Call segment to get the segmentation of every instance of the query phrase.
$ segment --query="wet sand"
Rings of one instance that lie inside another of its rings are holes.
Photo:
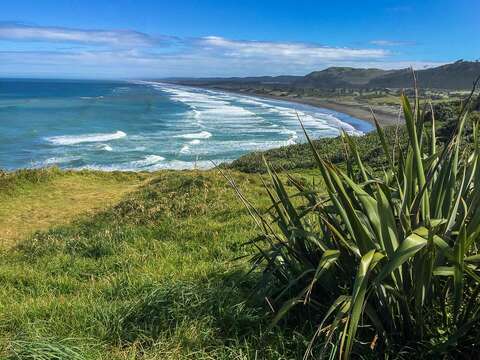
[[[334,100],[312,97],[288,96],[279,96],[267,94],[258,94],[247,91],[233,91],[230,89],[223,89],[216,86],[214,89],[261,98],[272,99],[299,103],[327,109],[347,114],[358,119],[374,124],[372,113],[367,105],[358,103],[346,103]],[[381,126],[389,126],[401,124],[404,122],[403,116],[399,116],[400,108],[396,109],[389,107],[388,110],[382,107],[374,107],[372,108],[376,118]]]
[[[371,110],[366,105],[360,104],[349,104],[336,101],[309,97],[299,98],[301,97],[275,97],[278,99],[301,103],[332,110],[347,114],[353,117],[369,122],[373,124],[374,122]],[[388,112],[381,108],[374,108],[372,109],[380,125],[385,126],[389,126],[396,125],[404,121],[402,116],[399,116],[398,111],[395,115],[392,110]]]

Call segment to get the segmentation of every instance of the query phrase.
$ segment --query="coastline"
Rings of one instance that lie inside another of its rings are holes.
[[[301,98],[295,97],[272,96],[266,96],[275,99],[300,103],[331,110],[346,114],[374,125],[374,121],[370,109],[360,104],[349,104],[336,101],[310,97]],[[399,117],[399,116],[381,109],[373,108],[375,116],[381,126],[391,126],[403,123],[403,117]]]
[[[346,103],[327,99],[312,97],[284,96],[280,96],[269,94],[259,94],[249,91],[224,88],[217,86],[205,86],[185,85],[187,86],[200,88],[210,90],[218,90],[228,92],[235,94],[243,95],[260,98],[278,100],[303,104],[325,109],[331,110],[346,114],[374,125],[374,121],[370,109],[365,105],[357,103]],[[404,122],[403,117],[393,113],[393,109],[386,110],[381,108],[375,107],[373,110],[378,121],[381,126],[395,126]],[[184,85],[179,83],[178,85]]]
[[[222,116],[222,109],[211,114],[211,108],[221,107],[217,101],[205,101],[208,105],[197,105],[192,113],[188,107],[187,125],[183,127],[174,122],[174,131],[169,128],[167,135],[171,135],[172,141],[169,148],[160,147],[150,148],[150,136],[137,137],[134,142],[122,138],[134,137],[140,122],[137,121],[135,128],[129,126],[131,115],[116,111],[115,124],[106,119],[103,131],[99,132],[86,121],[80,132],[71,130],[70,125],[58,126],[57,132],[49,132],[48,127],[29,139],[27,143],[33,154],[39,145],[46,149],[40,158],[33,155],[30,161],[14,158],[9,162],[5,161],[5,168],[11,170],[22,168],[41,168],[56,166],[66,169],[91,169],[103,171],[154,171],[158,169],[171,169],[210,168],[212,159],[218,163],[228,162],[238,159],[246,153],[294,144],[298,135],[290,130],[283,131],[281,137],[269,134],[252,138],[247,131],[248,141],[245,146],[241,143],[235,147],[222,146],[217,152],[209,150],[217,144],[211,141],[201,148],[193,146],[199,144],[202,140],[214,136],[214,141],[224,141],[223,137],[216,138],[214,130],[218,128],[224,133],[231,134],[220,127]],[[195,91],[193,88],[219,90],[218,95],[231,93],[233,98],[270,99],[271,106],[284,106],[290,108],[286,112],[295,117],[295,109],[303,109],[311,113],[327,113],[355,127],[356,130],[367,133],[374,129],[369,111],[353,105],[338,104],[323,98],[290,95],[286,93],[270,92],[263,94],[257,94],[251,89],[244,88],[233,90],[209,86],[194,86],[183,90],[198,93],[208,93],[208,91]],[[103,95],[93,97],[81,97],[81,101],[97,114],[102,114]],[[169,108],[163,108],[152,115],[153,110],[149,108],[149,117],[138,117],[143,121],[142,126],[149,126],[156,123],[150,120],[162,116],[168,120]],[[397,118],[391,115],[377,114],[381,125],[390,125],[396,123]],[[212,134],[202,130],[202,121],[211,121]],[[335,132],[324,135],[324,127],[320,126],[318,137],[334,136]],[[196,123],[203,110],[208,115]],[[62,121],[51,115],[52,124]],[[235,121],[232,129],[244,126]],[[236,135],[225,140],[236,140],[241,135]],[[108,89],[118,87],[107,82]],[[70,102],[65,102],[65,108],[70,109]],[[340,102],[346,102],[347,98],[340,98]],[[76,89],[76,83],[68,85]],[[230,126],[227,114],[226,126]],[[286,127],[294,126],[289,121]],[[107,114],[107,119],[111,119],[111,114]],[[264,118],[271,119],[268,113]],[[131,150],[132,154],[123,155]],[[130,106],[127,100],[124,106]],[[308,106],[296,106],[295,103]],[[277,116],[275,110],[272,119]],[[350,102],[355,104],[357,99]],[[277,111],[282,114],[286,111]],[[150,86],[146,91],[151,91]]]

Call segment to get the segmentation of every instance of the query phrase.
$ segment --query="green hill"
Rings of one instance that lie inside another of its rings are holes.
[[[273,77],[269,76],[238,78],[212,78],[190,79],[166,79],[168,81],[180,84],[196,86],[214,86],[235,89],[250,87],[273,86],[279,88],[293,88],[300,89],[305,88],[328,89],[340,88],[353,89],[398,88],[407,88],[412,87],[412,75],[410,69],[386,70],[372,68],[368,69],[345,67],[331,67],[324,70],[312,72],[304,76],[281,76]],[[464,61],[460,60],[454,63],[416,71],[419,85],[423,88],[454,89],[470,89],[474,78],[480,76],[480,61]]]
[[[461,89],[470,89],[473,83],[473,79],[477,78],[480,74],[480,62],[458,61],[454,63],[441,66],[434,68],[417,71],[417,77],[419,85],[423,88]],[[408,69],[404,69],[381,75],[370,80],[367,86],[375,88],[380,87],[402,88],[411,87],[412,81],[411,71]]]
[[[347,67],[331,67],[321,71],[316,71],[309,74],[294,83],[294,86],[302,87],[325,88],[323,89],[334,88],[367,87],[370,81],[378,77],[394,73],[396,71],[387,71],[379,69],[362,69]]]

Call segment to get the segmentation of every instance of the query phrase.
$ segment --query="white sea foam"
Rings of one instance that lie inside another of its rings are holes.
[[[280,134],[292,135],[296,135],[296,131],[294,130],[289,129],[285,128],[284,128],[278,132],[282,133]]]
[[[329,114],[309,110],[302,106],[302,110],[296,107],[290,107],[291,104],[282,101],[266,100],[240,95],[233,95],[219,91],[196,89],[185,87],[175,87],[167,86],[160,86],[160,89],[168,93],[172,100],[183,102],[192,108],[194,117],[202,116],[208,127],[221,125],[221,131],[226,133],[234,131],[240,135],[247,134],[277,132],[273,127],[279,127],[278,123],[283,124],[282,128],[289,128],[279,133],[291,135],[283,144],[295,144],[298,138],[295,129],[299,128],[298,117],[300,117],[308,130],[314,136],[322,137],[329,136],[337,136],[342,128],[353,135],[362,134],[352,126]],[[273,114],[276,114],[275,124],[271,124]],[[186,134],[187,138],[194,135]],[[185,135],[176,135],[181,138]]]
[[[286,146],[291,145],[292,145],[296,144],[296,140],[295,142],[296,137],[291,137],[293,138],[289,138],[285,143]]]
[[[286,146],[296,144],[296,140],[298,137],[297,132],[293,130],[285,128],[284,128],[279,132],[282,134],[290,135],[289,136],[289,138],[285,143]]]
[[[189,117],[194,119],[196,124],[202,127],[205,124],[211,124],[217,127],[220,123],[225,126],[241,121],[244,125],[248,122],[257,122],[256,114],[248,109],[232,102],[240,100],[238,97],[231,96],[224,93],[214,91],[193,89],[180,87],[164,86],[158,84],[153,86],[164,92],[168,93],[171,100],[181,102],[190,107]]]
[[[269,105],[262,102],[258,100],[254,100],[250,98],[244,97],[239,97],[240,100],[238,101],[244,104],[258,106],[265,107],[269,107]]]
[[[68,135],[49,137],[46,138],[47,141],[55,145],[73,145],[81,143],[100,142],[104,142],[118,139],[126,137],[128,135],[122,131],[118,131],[114,133],[98,134],[72,135]]]
[[[151,171],[155,171],[165,169],[183,170],[188,169],[208,169],[214,167],[214,164],[210,161],[206,160],[196,161],[191,161],[171,160],[173,161],[168,161],[151,166],[148,170]],[[215,162],[219,163],[224,162],[230,162],[234,159],[220,159]]]
[[[180,153],[185,154],[186,154],[190,153],[190,147],[187,145],[185,145],[181,148]]]
[[[191,111],[192,113],[194,118],[199,122],[200,122],[201,112],[195,109],[195,108]]]
[[[157,155],[146,155],[144,159],[131,162],[130,165],[132,165],[134,169],[136,168],[147,167],[153,165],[157,163],[165,160],[165,158],[161,156]]]
[[[84,133],[75,135],[76,122],[67,121],[63,125],[54,116],[44,129],[38,129],[38,134],[47,134],[48,129],[57,129],[62,136],[44,137],[37,151],[42,165],[57,164],[63,167],[76,167],[83,166],[105,170],[135,170],[139,171],[172,168],[206,168],[212,166],[211,159],[217,163],[238,157],[250,151],[264,150],[305,141],[297,118],[298,114],[312,138],[335,136],[343,129],[352,134],[362,134],[351,123],[348,116],[328,110],[305,105],[210,90],[155,83],[134,82],[138,84],[145,84],[159,90],[158,95],[163,106],[151,106],[146,113],[136,107],[139,113],[123,112],[129,105],[129,97],[122,94],[134,86],[118,88],[117,93],[109,92],[108,99],[117,96],[118,103],[126,105],[113,109],[119,112],[119,116],[109,112],[111,119],[105,118],[104,126],[110,120],[114,120],[115,127],[102,133],[94,128],[98,124],[79,116]],[[35,104],[51,110],[59,107],[70,108],[67,100],[42,101]],[[78,101],[96,102],[99,97],[81,100],[77,97],[74,105],[78,106]],[[127,129],[128,135],[124,132],[116,129]]]
[[[211,137],[212,135],[210,132],[206,131],[200,131],[202,132],[194,133],[190,133],[178,135],[174,136],[178,138],[191,139],[207,139]]]
[[[103,99],[104,97],[105,96],[101,96],[91,97],[86,96],[84,97],[80,97],[80,99],[84,100],[99,99]]]
[[[232,117],[246,117],[255,116],[255,113],[241,107],[229,105],[230,106],[222,106],[214,107],[206,109],[203,110],[203,113],[209,115],[226,115]]]
[[[147,155],[142,159],[124,163],[112,164],[108,165],[92,164],[86,165],[79,168],[80,169],[98,170],[105,171],[150,171],[151,168],[157,164],[164,161],[165,159],[164,157],[157,155]]]
[[[137,162],[125,163],[106,165],[92,164],[80,167],[79,169],[97,170],[104,171],[154,171],[166,169],[184,170],[185,169],[208,169],[214,167],[214,164],[210,161],[206,160],[198,161],[190,161],[172,160],[170,161],[161,161],[154,164],[139,166]],[[221,159],[216,161],[219,163],[226,162],[230,162],[235,159]]]
[[[153,139],[179,138],[190,140],[185,143],[171,142],[166,148],[170,153],[183,155],[181,160],[166,160],[150,166],[149,169],[177,168],[191,168],[195,162],[193,154],[199,159],[208,163],[208,159],[224,159],[228,157],[236,157],[248,151],[261,150],[298,143],[305,140],[300,135],[298,117],[300,117],[310,135],[315,138],[337,136],[342,128],[351,134],[362,134],[355,127],[342,120],[335,113],[305,105],[295,104],[279,100],[261,99],[242,95],[232,94],[214,90],[209,90],[172,85],[154,83],[150,85],[168,95],[171,100],[181,102],[190,108],[187,112],[176,114],[175,125],[168,128],[167,133],[163,130],[156,135],[151,133],[146,138]],[[210,141],[204,143],[200,140],[212,138]],[[202,146],[192,147],[202,142]],[[197,132],[191,130],[197,128]]]
[[[40,161],[33,163],[32,167],[36,168],[39,167],[44,167],[48,166],[66,164],[73,161],[81,159],[79,158],[81,157],[70,156],[67,156],[63,157],[52,157],[42,161]]]

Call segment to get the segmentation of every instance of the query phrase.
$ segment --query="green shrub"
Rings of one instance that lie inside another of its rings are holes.
[[[277,173],[265,162],[271,180],[265,187],[271,201],[270,216],[261,214],[240,194],[261,230],[261,234],[251,241],[259,251],[251,258],[255,268],[262,268],[263,277],[259,287],[274,312],[272,327],[287,322],[302,325],[309,322],[316,329],[304,357],[310,356],[349,359],[355,354],[375,357],[393,355],[397,357],[409,354],[426,357],[447,356],[468,358],[479,351],[480,289],[480,255],[478,251],[480,230],[480,152],[479,123],[473,124],[473,146],[463,147],[462,135],[468,115],[468,105],[462,108],[452,135],[442,147],[437,145],[434,120],[427,132],[425,126],[426,114],[416,95],[413,108],[406,96],[401,98],[406,124],[407,145],[387,143],[384,131],[377,125],[379,143],[386,161],[385,172],[369,172],[357,146],[362,141],[343,134],[343,139],[348,146],[347,169],[343,170],[318,153],[314,143],[307,138],[325,184],[327,193],[289,178],[299,191],[295,194],[288,192]]]
[[[225,167],[248,173],[264,173],[268,171],[262,158],[266,158],[272,168],[284,170],[303,169],[309,169],[319,167],[314,157],[308,144],[297,144],[269,150],[262,152],[253,152],[243,156]],[[357,146],[361,155],[362,160],[366,161],[372,168],[380,168],[386,164],[386,158],[382,152],[379,142],[378,134],[374,131],[366,134],[357,138]],[[336,164],[344,163],[346,159],[345,148],[341,137],[334,138],[324,138],[313,141],[323,159]],[[385,128],[386,136],[391,139],[397,138],[401,144],[406,143],[406,131],[403,126],[397,127],[392,127]]]

